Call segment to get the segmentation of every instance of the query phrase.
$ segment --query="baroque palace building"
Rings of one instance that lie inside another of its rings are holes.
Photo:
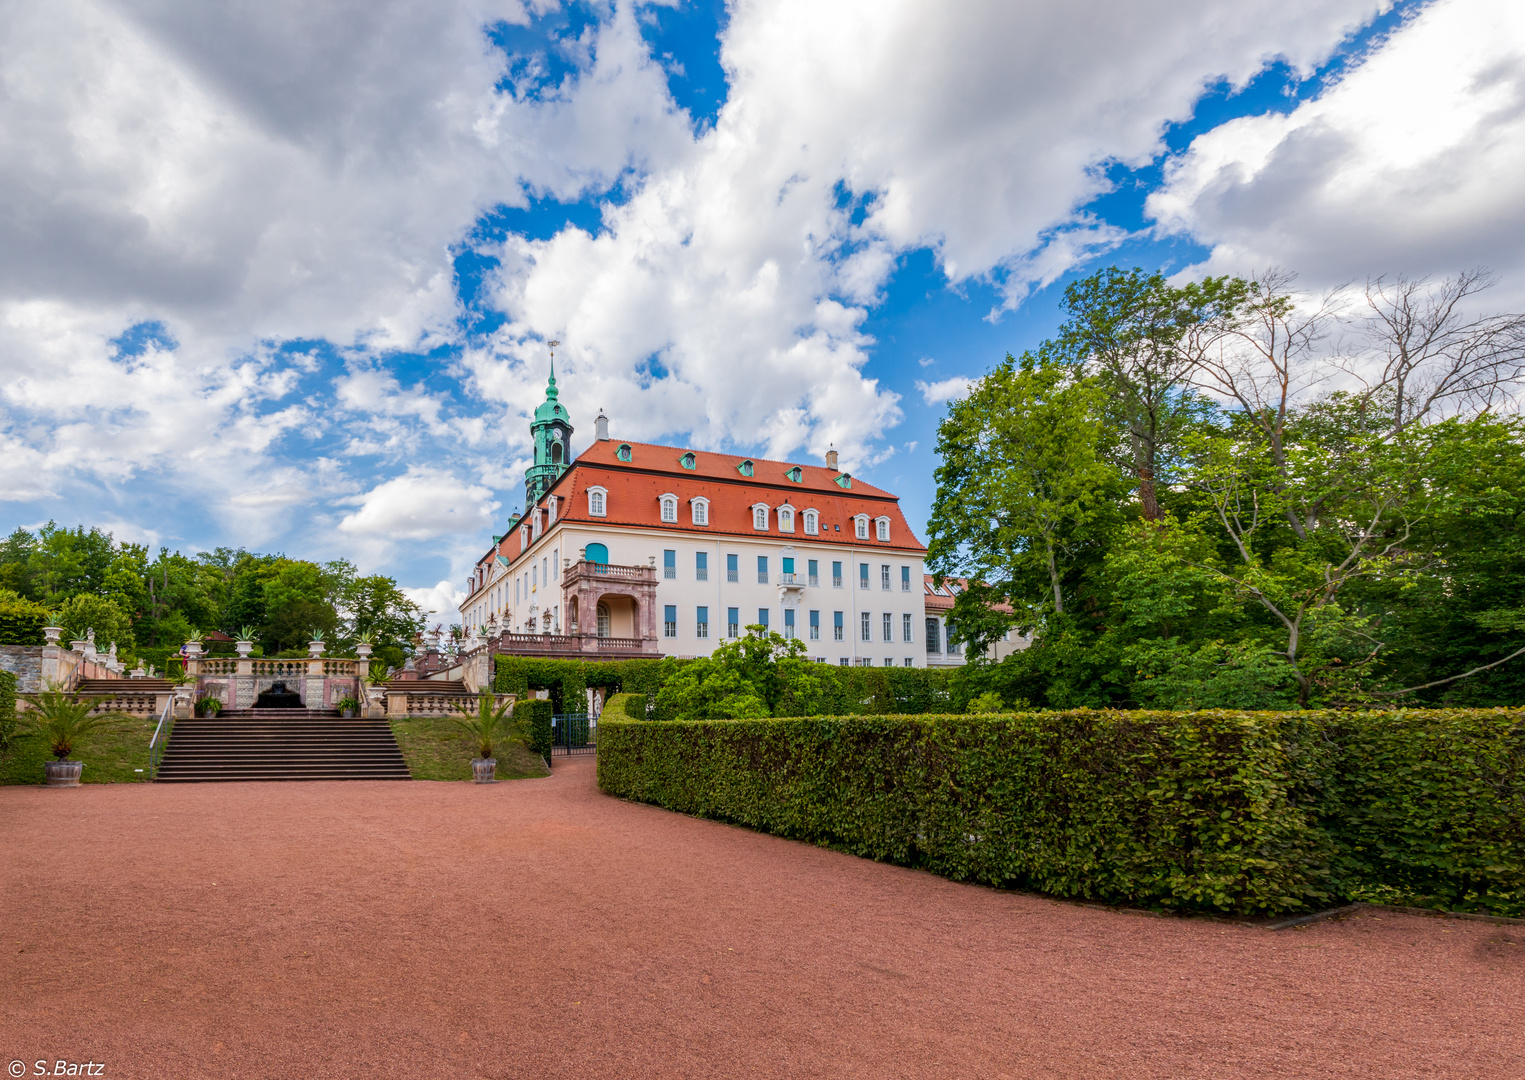
[[[840,471],[834,450],[817,466],[611,439],[607,417],[599,414],[593,445],[573,460],[570,417],[559,402],[553,369],[545,397],[531,424],[535,458],[526,475],[526,509],[478,560],[461,607],[469,648],[482,640],[495,653],[605,659],[635,656],[701,656],[755,624],[806,643],[808,656],[825,663],[909,667],[964,659],[946,652],[942,610],[922,566],[926,550],[911,530],[895,496]]]

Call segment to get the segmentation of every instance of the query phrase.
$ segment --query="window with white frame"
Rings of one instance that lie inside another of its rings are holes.
[[[676,495],[666,494],[660,497],[661,515],[662,523],[677,523],[677,510],[678,500]]]
[[[519,531],[520,549],[521,554],[528,546],[529,542],[529,533],[528,526],[521,526]]]
[[[890,538],[890,519],[887,517],[881,517],[876,520],[877,532],[877,539],[880,541],[888,541]]]
[[[532,539],[538,539],[542,532],[542,517],[538,507],[533,513],[531,535]]]
[[[855,535],[857,539],[866,540],[869,538],[869,519],[865,515],[860,515],[855,518]]]
[[[588,488],[589,512],[590,516],[599,517],[606,517],[607,491],[601,487]]]
[[[757,505],[753,507],[754,524],[754,529],[758,531],[767,531],[768,527],[768,516],[769,512],[768,507],[761,505]]]
[[[792,507],[786,505],[779,508],[777,512],[778,518],[778,527],[781,532],[792,533],[794,530],[794,511]]]
[[[691,501],[691,514],[692,524],[698,526],[708,526],[708,515],[709,501],[704,498],[696,498]]]
[[[808,535],[817,535],[819,532],[819,514],[814,510],[806,510],[803,515],[803,526],[804,532]]]
[[[554,524],[557,519],[557,512],[558,496],[550,496],[547,501],[548,519],[548,524]]]

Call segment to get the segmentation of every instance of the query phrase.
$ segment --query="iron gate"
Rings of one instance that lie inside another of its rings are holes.
[[[590,717],[586,712],[575,714],[554,714],[552,720],[552,753],[568,755],[587,754],[596,754],[596,724],[590,724]]]

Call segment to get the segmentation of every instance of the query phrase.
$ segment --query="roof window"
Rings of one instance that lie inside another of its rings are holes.
[[[628,444],[621,444],[616,451],[616,455],[617,459],[623,462],[630,462],[632,459],[632,447]]]
[[[839,486],[845,489],[850,489],[852,486],[852,479],[850,474],[844,473],[835,478],[835,483]]]
[[[680,465],[685,469],[690,470],[696,469],[696,455],[690,451],[682,455],[679,460]]]
[[[738,470],[743,476],[750,477],[754,476],[754,462],[749,459],[741,462],[737,467]]]
[[[802,468],[796,465],[785,472],[786,478],[796,483],[802,483]]]

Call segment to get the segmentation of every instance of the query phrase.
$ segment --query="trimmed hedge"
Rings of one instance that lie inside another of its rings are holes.
[[[599,786],[613,794],[989,885],[1167,909],[1281,913],[1356,898],[1518,915],[1525,904],[1525,713],[1500,710],[1365,713],[1097,712],[1084,710],[995,716],[849,717],[600,725]]]
[[[646,720],[646,695],[621,693],[610,696],[605,702],[599,722],[606,718],[613,720]]]
[[[18,722],[17,717],[17,694],[18,678],[14,672],[0,670],[0,752],[7,750],[14,738]]]
[[[864,715],[961,712],[975,693],[970,684],[971,672],[963,667],[951,669],[846,667],[819,663],[810,669],[822,682],[820,710],[837,715]],[[646,694],[654,704],[662,687],[690,661],[673,658],[608,661],[559,660],[497,655],[494,692],[524,695],[530,690],[549,689],[559,712],[582,712],[588,686],[611,688],[619,692]],[[654,719],[672,720],[656,707]]]
[[[533,699],[516,701],[512,714],[515,719],[523,722],[528,734],[526,742],[531,751],[540,755],[549,763],[553,743],[552,721],[554,710],[554,703],[548,699]]]

